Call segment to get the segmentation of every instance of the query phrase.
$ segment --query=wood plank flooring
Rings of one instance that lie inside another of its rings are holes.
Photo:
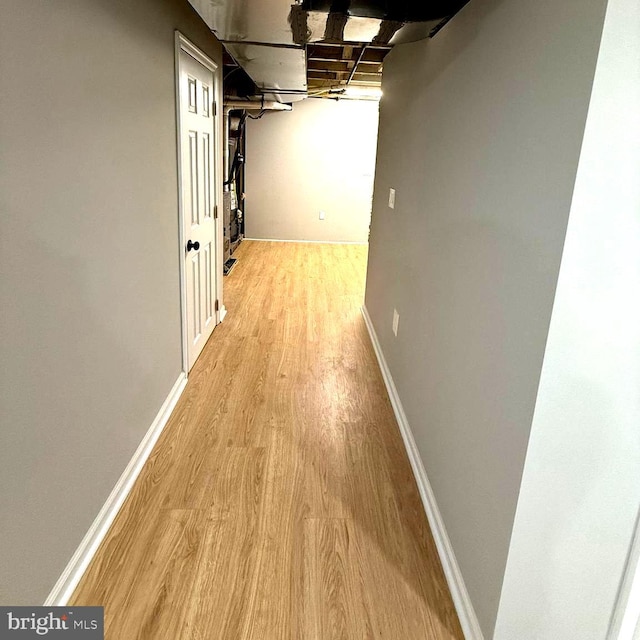
[[[140,477],[76,591],[71,604],[105,606],[106,640],[366,640],[463,640],[462,635],[408,461],[361,314],[366,264],[366,246],[244,242],[236,254],[240,261],[225,282],[226,320],[217,328],[190,375],[188,385]]]

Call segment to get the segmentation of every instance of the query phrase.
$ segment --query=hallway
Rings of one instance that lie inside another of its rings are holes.
[[[188,385],[128,499],[71,600],[73,605],[105,605],[106,639],[311,640],[378,638],[388,640],[462,640],[462,635],[405,451],[360,311],[363,297],[367,250],[365,246],[258,242],[244,241],[236,254],[240,261],[225,282],[225,303],[229,311],[224,323],[217,328],[190,375]]]

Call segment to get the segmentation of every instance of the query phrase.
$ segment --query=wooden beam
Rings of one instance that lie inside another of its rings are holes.
[[[353,79],[350,83],[351,86],[357,86],[370,87],[368,86],[376,87],[380,87],[382,83],[379,81],[374,81],[370,79],[364,80],[359,80]]]
[[[379,84],[381,83],[381,74],[367,74],[356,72],[351,78],[349,82],[353,83],[354,81],[361,82],[368,84],[372,83]]]
[[[350,71],[349,65],[347,61],[329,61],[323,60],[309,59],[307,62],[307,68],[310,70],[342,71]]]

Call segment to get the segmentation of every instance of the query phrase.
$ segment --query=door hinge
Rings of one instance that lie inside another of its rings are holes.
[[[215,205],[214,206],[214,219],[217,219],[218,217],[218,208],[217,204]]]
[[[213,112],[214,116],[217,116],[217,102],[213,101],[212,104]]]
[[[218,312],[219,310],[219,302],[217,299],[215,302],[214,308],[215,306],[215,311]]]

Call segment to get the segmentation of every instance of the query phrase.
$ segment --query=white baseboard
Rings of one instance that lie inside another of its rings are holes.
[[[438,552],[452,597],[466,640],[483,640],[483,635],[461,573],[431,486],[409,424],[370,317],[365,306],[362,306],[362,312],[401,434],[403,439]]]
[[[320,244],[352,245],[368,245],[368,241],[342,241],[320,240],[300,240],[282,239],[260,238],[252,238],[246,237],[242,240],[250,241],[265,242],[274,242],[297,243]]]
[[[186,385],[187,377],[183,371],[178,378],[136,451],[74,554],[44,603],[45,606],[66,606],[70,598],[129,493],[142,468],[169,419],[174,408]]]

